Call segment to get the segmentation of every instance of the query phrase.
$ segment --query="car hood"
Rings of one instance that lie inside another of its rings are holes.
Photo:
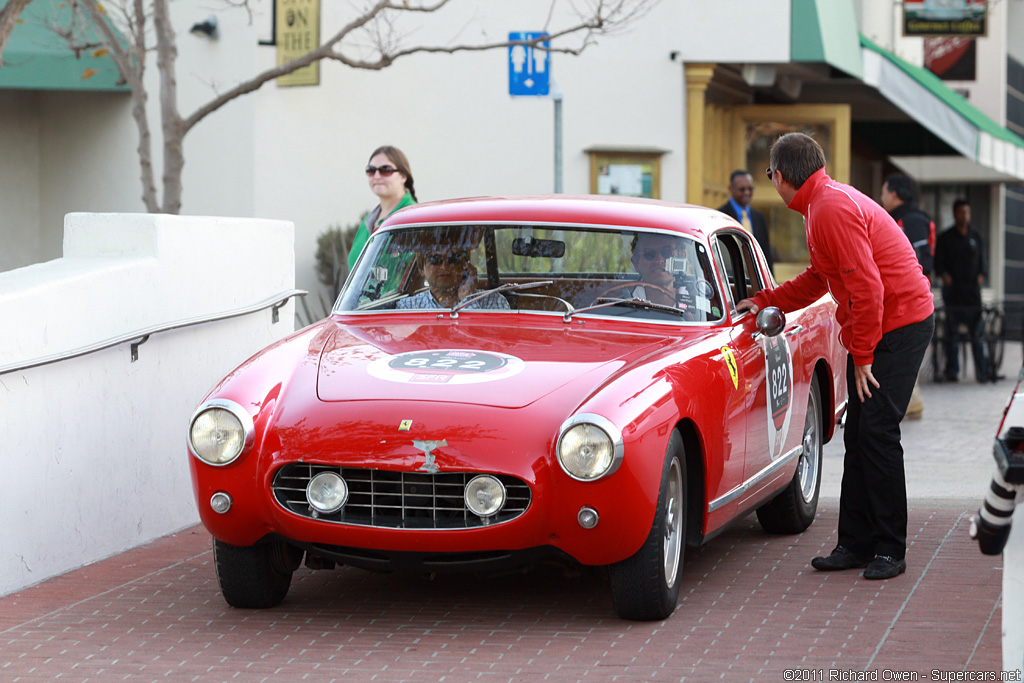
[[[334,323],[334,331],[327,330],[326,341],[319,358],[316,395],[323,402],[370,401],[431,401],[511,408],[524,407],[559,388],[574,384],[581,393],[580,400],[611,376],[668,344],[679,341],[679,327],[648,333],[570,327],[558,320],[557,325],[496,326],[489,321],[448,320],[381,326]]]

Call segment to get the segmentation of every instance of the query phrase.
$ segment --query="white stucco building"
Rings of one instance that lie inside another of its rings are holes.
[[[1014,64],[1024,63],[1024,47],[1008,38],[1024,29],[1024,3],[1014,0],[990,3],[987,36],[977,40],[977,80],[947,84],[969,97],[956,103],[921,69],[923,38],[902,38],[902,5],[892,0],[677,0],[661,2],[623,31],[600,38],[580,56],[552,55],[552,78],[563,93],[564,192],[577,194],[597,191],[596,168],[619,162],[647,164],[653,194],[668,200],[720,205],[730,169],[754,164],[758,152],[742,142],[763,122],[809,127],[826,134],[831,173],[874,195],[885,171],[902,168],[919,177],[939,225],[949,224],[953,195],[970,194],[978,223],[991,232],[992,298],[1024,301],[1024,242],[1024,193],[1000,183],[1024,180],[1024,141],[992,134],[1008,125],[1007,112],[1018,112],[1014,130],[1024,132],[1022,84],[1007,86]],[[313,268],[316,236],[331,224],[351,224],[376,204],[362,171],[371,150],[384,143],[399,146],[410,158],[420,201],[474,195],[552,192],[554,185],[553,101],[546,98],[511,98],[508,93],[508,54],[498,51],[411,56],[379,71],[356,70],[335,62],[322,62],[319,86],[279,87],[273,83],[224,107],[199,124],[185,139],[183,214],[282,218],[296,223],[297,286],[318,289]],[[46,15],[47,0],[35,0],[24,26],[16,30],[0,73],[0,219],[0,270],[59,257],[62,217],[70,211],[143,211],[131,102],[107,58],[31,55],[25,43],[40,40],[30,25]],[[187,115],[215,94],[275,63],[275,48],[259,44],[272,36],[272,2],[255,2],[251,19],[242,9],[217,8],[217,39],[188,32],[209,15],[206,5],[188,0],[171,4],[179,54],[177,73],[182,114]],[[510,32],[545,29],[551,4],[546,0],[460,0],[439,14],[407,17],[398,24],[406,44],[451,44],[502,39]],[[799,241],[789,214],[763,184],[754,198],[771,215],[773,239],[782,248],[781,261],[800,264]],[[321,7],[321,36],[327,36],[352,15],[349,4],[326,2]],[[149,66],[150,110],[158,136],[156,63]],[[565,18],[569,3],[556,3],[552,27]],[[90,66],[99,73],[86,81],[79,75]]]

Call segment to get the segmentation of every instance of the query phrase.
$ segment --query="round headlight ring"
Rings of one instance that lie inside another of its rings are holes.
[[[621,464],[624,450],[621,432],[610,420],[599,415],[582,413],[572,417],[561,426],[556,447],[557,460],[565,473],[575,480],[587,482],[599,480],[615,472]]]
[[[255,438],[255,429],[251,415],[236,402],[225,399],[215,399],[204,403],[194,413],[189,423],[188,446],[191,453],[204,463],[215,466],[223,466],[229,464],[252,448]]]
[[[346,504],[349,492],[346,482],[338,473],[331,471],[323,471],[311,478],[306,488],[307,501],[313,510],[321,514],[331,514],[338,511]]]
[[[465,503],[471,512],[481,518],[486,519],[498,513],[504,506],[507,496],[505,487],[497,478],[489,475],[478,475],[467,483],[464,494]]]

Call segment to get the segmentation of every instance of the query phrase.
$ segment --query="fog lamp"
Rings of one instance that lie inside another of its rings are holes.
[[[334,472],[321,472],[312,478],[306,488],[307,499],[311,507],[319,513],[329,514],[339,510],[347,503],[348,492],[347,485],[340,475]]]
[[[599,519],[597,511],[589,507],[582,507],[578,514],[578,522],[580,526],[586,529],[591,529],[597,526]]]
[[[231,496],[224,492],[217,492],[210,498],[210,506],[213,511],[219,514],[224,514],[229,511],[233,503]]]
[[[500,511],[505,503],[506,493],[503,484],[493,476],[481,475],[474,478],[467,484],[464,495],[466,504],[470,511],[482,518],[490,517]]]

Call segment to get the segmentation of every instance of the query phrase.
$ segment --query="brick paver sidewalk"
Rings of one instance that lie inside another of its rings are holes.
[[[287,601],[275,610],[245,611],[228,608],[217,591],[208,534],[195,527],[0,599],[0,681],[544,681],[785,681],[787,670],[802,669],[800,680],[830,680],[831,672],[877,672],[880,680],[893,671],[914,671],[927,681],[934,671],[998,671],[1001,665],[1000,622],[1001,559],[982,556],[965,532],[972,509],[964,505],[911,510],[907,574],[886,582],[867,582],[855,572],[819,573],[809,567],[808,560],[833,548],[837,514],[834,503],[826,503],[813,527],[799,536],[768,536],[752,517],[688,556],[679,608],[665,622],[633,623],[615,618],[606,581],[598,570],[568,575],[551,566],[507,577],[378,575],[348,568],[330,572],[298,571]]]

